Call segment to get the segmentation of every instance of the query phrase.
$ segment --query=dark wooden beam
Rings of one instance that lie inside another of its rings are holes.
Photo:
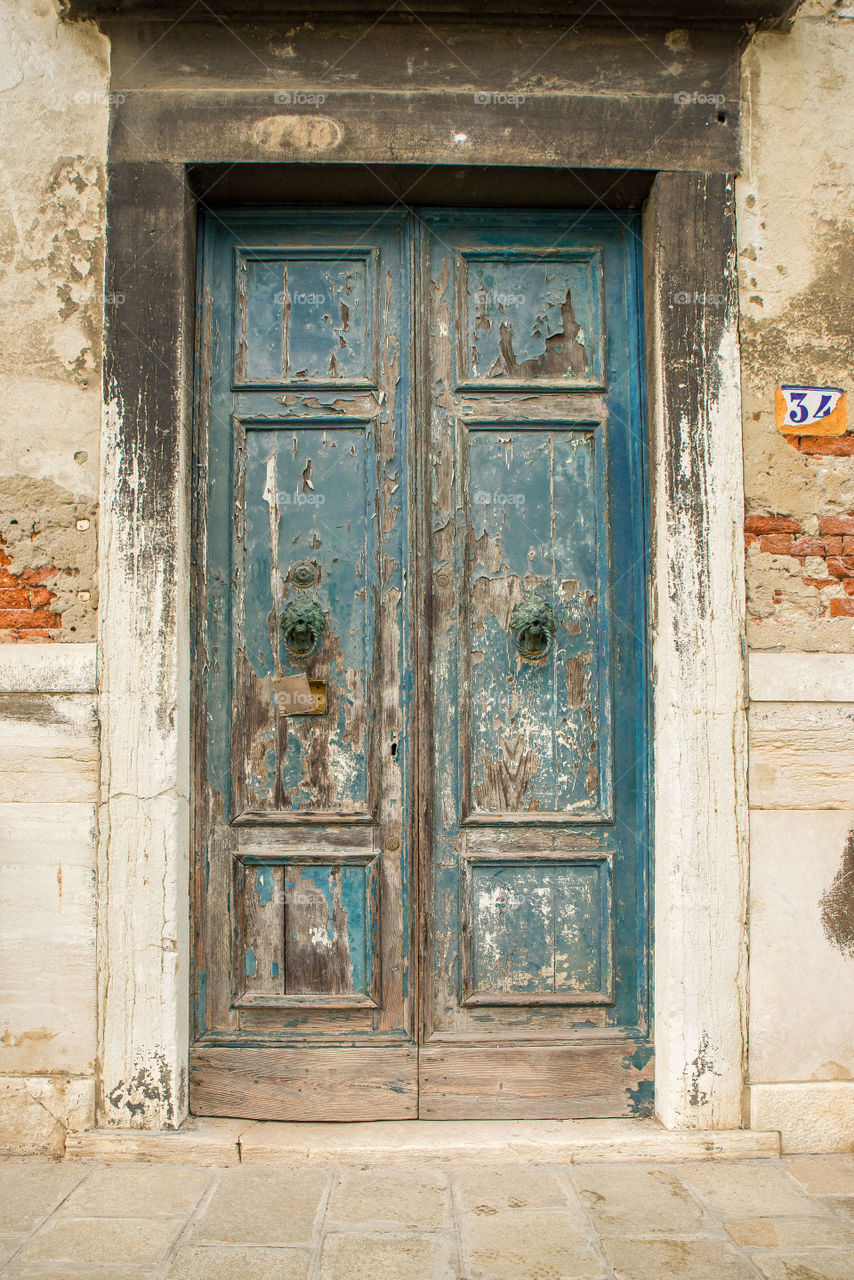
[[[685,0],[594,0],[592,6],[589,0],[528,0],[524,7],[515,0],[429,0],[411,5],[404,0],[389,5],[383,0],[313,0],[309,17],[314,20],[369,24],[381,19],[387,22],[476,21],[488,25],[511,25],[547,22],[573,22],[583,18],[588,22],[663,21],[680,25],[756,24],[779,27],[789,24],[802,0],[719,0],[714,4]],[[193,22],[224,20],[251,22],[305,20],[307,8],[293,0],[195,0],[104,0],[64,0],[63,11],[70,18],[151,20]]]

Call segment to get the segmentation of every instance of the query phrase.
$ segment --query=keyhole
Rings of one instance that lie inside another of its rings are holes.
[[[398,745],[396,740],[393,740],[391,746],[391,756],[393,759],[396,758]]]

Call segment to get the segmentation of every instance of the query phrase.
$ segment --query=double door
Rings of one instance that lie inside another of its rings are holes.
[[[266,209],[210,216],[202,229],[199,279],[195,528],[194,1035],[190,1063],[191,1109],[197,1114],[300,1120],[610,1116],[650,1113],[653,1071],[648,1022],[647,695],[645,677],[645,490],[636,224],[631,217],[577,213]]]

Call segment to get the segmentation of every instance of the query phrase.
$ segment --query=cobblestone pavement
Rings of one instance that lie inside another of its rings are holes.
[[[551,1165],[346,1167],[241,1165],[220,1169],[172,1165],[9,1159],[0,1162],[0,1276],[193,1280],[469,1280],[605,1280],[854,1280],[854,1155],[659,1165],[614,1163]]]

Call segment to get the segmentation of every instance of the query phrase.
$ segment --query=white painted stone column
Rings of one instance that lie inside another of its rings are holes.
[[[102,754],[99,817],[98,901],[99,1064],[97,1103],[99,1124],[152,1128],[178,1126],[187,1114],[190,954],[189,921],[189,435],[192,368],[183,337],[189,330],[185,299],[192,299],[192,278],[187,262],[184,178],[180,165],[118,167],[111,171],[107,218],[122,222],[121,248],[108,263],[109,288],[124,295],[124,305],[113,309],[107,334],[100,557],[100,705]],[[180,341],[157,342],[158,325]]]
[[[667,1127],[728,1128],[742,1125],[747,986],[747,761],[744,656],[743,477],[732,184],[725,175],[665,173],[657,177],[646,215],[646,277],[653,506],[654,822],[656,1111]]]

